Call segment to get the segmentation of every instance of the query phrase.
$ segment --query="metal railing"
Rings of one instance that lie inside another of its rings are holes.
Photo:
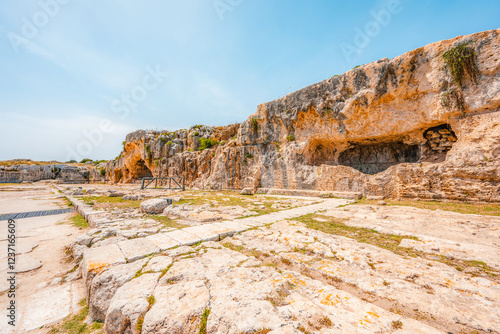
[[[145,189],[149,186],[154,182],[154,189],[181,189],[185,191],[185,177],[143,177],[142,182],[141,189]]]

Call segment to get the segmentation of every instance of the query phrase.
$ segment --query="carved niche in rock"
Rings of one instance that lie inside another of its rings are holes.
[[[394,165],[402,163],[414,163],[419,161],[420,157],[420,149],[419,145],[409,145],[402,142],[383,142],[385,143],[363,144],[351,144],[350,148],[342,152],[339,157],[338,162],[341,165],[349,166],[365,174],[375,174],[383,171]]]
[[[430,128],[425,131],[423,135],[426,141],[424,145],[422,150],[423,152],[422,161],[431,162],[441,162],[445,160],[447,152],[452,148],[453,144],[457,141],[457,137],[450,126],[447,124],[443,124],[438,126]]]

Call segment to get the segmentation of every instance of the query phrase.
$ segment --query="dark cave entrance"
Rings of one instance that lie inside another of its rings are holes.
[[[134,165],[132,177],[136,179],[141,179],[144,177],[153,177],[153,175],[151,171],[146,165],[144,160],[140,159]]]
[[[341,165],[349,166],[365,174],[376,174],[385,170],[394,165],[402,163],[414,163],[419,161],[420,157],[420,149],[419,145],[409,145],[402,142],[385,142],[387,143],[367,144],[354,144],[348,149],[341,153],[338,159],[338,163]]]

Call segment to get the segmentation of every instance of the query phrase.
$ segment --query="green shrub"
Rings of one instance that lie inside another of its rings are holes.
[[[104,168],[101,168],[100,171],[99,170],[101,176],[104,177],[106,174],[106,172]]]
[[[245,153],[245,157],[249,159],[253,159],[255,157],[250,153]]]
[[[152,155],[151,148],[150,144],[146,144],[145,146],[145,150],[147,154],[147,159],[150,164],[152,163]]]
[[[199,141],[200,146],[199,146],[198,150],[201,151],[206,150],[204,149],[210,148],[220,143],[219,142],[219,141],[215,139],[211,138],[207,139],[208,138],[200,138]]]
[[[254,132],[257,132],[259,129],[258,119],[256,118],[251,118],[251,126]]]
[[[294,141],[295,139],[294,135],[291,134],[289,135],[285,138],[289,141]]]
[[[84,159],[83,159],[79,162],[82,163],[91,162],[94,160],[86,158]]]
[[[169,146],[170,146],[174,144],[173,141],[169,141],[165,144]]]
[[[461,88],[463,87],[463,81],[467,75],[474,83],[477,83],[477,77],[479,73],[476,62],[476,58],[477,54],[474,49],[469,45],[475,41],[472,41],[460,43],[455,47],[445,52],[442,56],[456,84]]]

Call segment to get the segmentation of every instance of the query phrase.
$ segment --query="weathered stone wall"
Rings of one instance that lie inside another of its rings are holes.
[[[259,105],[257,112],[240,125],[216,128],[210,127],[195,127],[173,133],[137,131],[128,135],[122,156],[107,165],[107,177],[114,182],[129,182],[143,175],[166,176],[185,176],[188,185],[203,188],[271,188],[358,192],[363,194],[397,198],[447,199],[492,202],[500,202],[500,28],[431,44],[409,52],[390,60],[384,59],[365,65],[297,91],[277,100]],[[477,83],[467,78],[460,90],[443,62],[442,53],[468,40],[477,54],[475,61],[479,72]],[[198,152],[200,138],[213,138],[221,141],[220,145]]]
[[[59,180],[62,182],[80,182],[84,181],[86,182],[91,180],[91,167],[81,167],[63,164],[48,164],[44,165],[32,164],[13,164],[6,166],[0,166],[0,183],[15,183],[27,181],[54,180]]]

